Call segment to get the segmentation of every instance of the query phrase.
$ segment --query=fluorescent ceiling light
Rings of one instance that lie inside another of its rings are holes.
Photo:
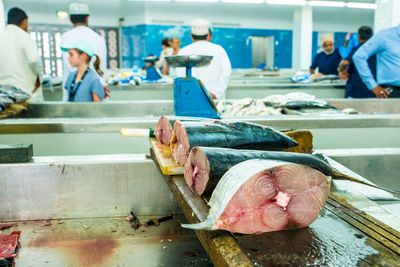
[[[348,2],[346,5],[347,7],[352,8],[360,8],[371,9],[375,9],[377,8],[377,4],[373,3],[368,3],[352,2]]]
[[[165,2],[170,1],[172,0],[128,0],[128,2]]]
[[[231,3],[243,3],[258,4],[264,3],[264,0],[221,0],[222,2]]]
[[[175,0],[178,2],[216,2],[219,0]]]
[[[67,19],[69,15],[67,11],[59,10],[57,10],[56,13],[57,17],[61,20],[63,20]]]
[[[268,4],[279,5],[306,5],[306,1],[304,0],[268,0],[266,1]]]
[[[309,5],[312,6],[318,6],[335,7],[343,7],[345,6],[345,2],[339,1],[309,1]]]

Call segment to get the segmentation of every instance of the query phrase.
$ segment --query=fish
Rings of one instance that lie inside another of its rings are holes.
[[[400,192],[379,186],[369,182],[364,181],[356,174],[334,163],[334,164],[322,154],[311,154],[287,152],[251,150],[242,150],[225,148],[211,147],[195,147],[190,150],[189,156],[184,166],[184,178],[189,188],[198,195],[212,191],[215,187],[223,175],[233,166],[241,162],[252,159],[260,159],[279,160],[304,165],[310,167],[319,171],[325,175],[337,180],[346,180],[365,185],[394,194],[398,196]],[[397,196],[389,199],[392,200],[398,200]]]
[[[293,163],[301,164],[317,170],[328,176],[333,176],[333,168],[326,162],[320,158],[312,154],[308,154],[289,152],[265,151],[255,150],[243,150],[215,147],[195,147],[190,150],[189,156],[184,166],[184,177],[187,184],[190,189],[197,194],[201,195],[214,189],[221,177],[233,166],[241,162],[252,159],[259,159],[280,160]]]
[[[154,130],[154,134],[158,141],[162,144],[169,145],[172,137],[173,130],[170,122],[167,117],[163,116],[161,116],[155,126]]]
[[[15,103],[15,99],[9,94],[5,92],[0,92],[0,100],[5,107],[7,107],[13,105]]]
[[[220,113],[224,116],[242,116],[265,115],[278,115],[282,114],[282,109],[279,107],[274,107],[266,106],[263,100],[257,99],[245,98],[240,100],[219,101],[217,107]]]
[[[4,111],[6,108],[6,106],[1,100],[0,98],[0,113]]]
[[[198,230],[226,230],[233,233],[250,234],[259,234],[267,232],[296,229],[306,227],[317,219],[325,204],[330,191],[331,179],[319,171],[303,165],[282,161],[253,159],[239,163],[228,170],[218,183],[208,204],[210,208],[207,218],[198,224],[183,224],[182,227]]]
[[[335,108],[327,102],[323,100],[320,100],[316,99],[314,100],[299,100],[287,101],[281,104],[281,107],[283,107],[291,109],[312,108]]]
[[[187,159],[191,148],[198,146],[219,147],[243,149],[270,150],[284,150],[298,145],[297,142],[288,136],[270,127],[260,125],[248,122],[237,121],[235,122],[227,122],[219,120],[213,121],[176,121],[174,125],[173,135],[170,144],[171,153],[177,163],[183,166]]]
[[[31,97],[31,95],[23,90],[13,86],[7,85],[0,85],[0,94],[7,94],[10,98],[14,100],[15,103],[19,103],[24,102],[30,99]]]

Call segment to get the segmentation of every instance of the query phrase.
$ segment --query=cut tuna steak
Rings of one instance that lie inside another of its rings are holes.
[[[244,149],[271,150],[283,150],[298,145],[296,141],[289,137],[272,128],[247,122],[226,122],[217,120],[215,121],[175,121],[173,135],[171,141],[171,152],[176,162],[183,165],[188,157],[190,149],[196,146],[218,147]]]
[[[320,171],[324,174],[331,176],[333,171],[332,167],[324,161],[314,155],[308,154],[285,152],[251,150],[241,150],[225,148],[207,147],[194,147],[190,152],[188,159],[185,164],[184,175],[187,184],[196,194],[201,195],[205,192],[214,189],[221,177],[233,166],[241,162],[251,159],[261,159],[280,160],[305,165]]]
[[[163,144],[168,145],[169,145],[172,137],[172,131],[173,133],[172,127],[169,121],[166,116],[161,116],[158,121],[156,125],[154,130],[154,134],[158,141]]]
[[[233,167],[222,177],[214,191],[209,202],[210,210],[207,219],[199,224],[183,225],[183,227],[194,229],[209,230],[224,229],[235,233],[252,234],[300,228],[308,226],[318,217],[324,206],[329,193],[330,181],[323,173],[306,166],[281,161],[252,159],[238,164]]]

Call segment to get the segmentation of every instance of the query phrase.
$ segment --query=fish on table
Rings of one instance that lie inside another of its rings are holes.
[[[251,234],[259,234],[268,232],[295,229],[306,227],[316,220],[325,205],[330,189],[331,180],[321,172],[307,166],[283,161],[253,159],[239,163],[228,170],[217,184],[209,202],[210,210],[208,216],[204,221],[197,224],[184,224],[183,227],[199,230],[226,230],[234,233]]]
[[[270,127],[260,125],[248,122],[237,121],[235,122],[228,122],[219,120],[213,121],[176,121],[174,125],[173,135],[170,144],[171,152],[176,162],[183,166],[187,159],[191,148],[198,146],[219,147],[243,149],[272,150],[278,151],[287,149],[299,145],[296,141],[284,134]]]

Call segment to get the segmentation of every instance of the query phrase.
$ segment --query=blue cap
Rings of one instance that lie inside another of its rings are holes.
[[[95,51],[92,45],[85,39],[81,39],[67,44],[65,46],[61,46],[61,50],[65,52],[66,52],[70,49],[77,49],[85,53],[90,57],[92,57],[96,55]]]

